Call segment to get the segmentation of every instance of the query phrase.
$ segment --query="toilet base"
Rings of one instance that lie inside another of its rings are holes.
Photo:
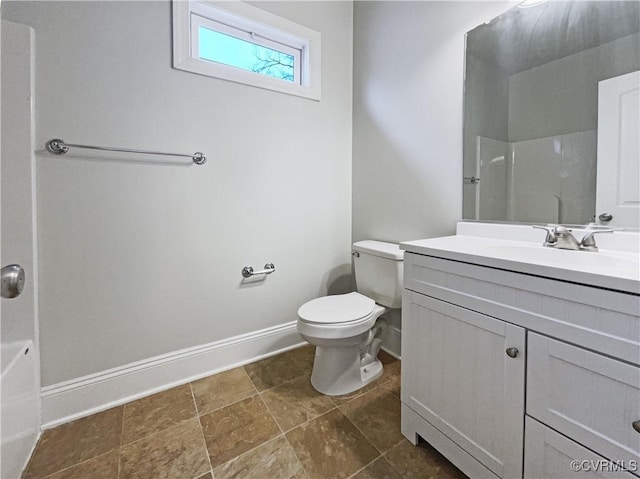
[[[380,360],[377,359],[372,362],[364,366],[361,366],[361,373],[363,385],[364,386],[374,381],[382,376],[383,372],[383,366]]]
[[[311,378],[311,384],[317,391],[323,394],[333,396],[348,394],[361,388],[381,377],[383,373],[383,365],[377,358],[363,365],[359,347],[330,347],[316,346],[316,353]]]

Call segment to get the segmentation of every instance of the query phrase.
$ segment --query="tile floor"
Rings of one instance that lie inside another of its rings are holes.
[[[379,355],[385,366],[383,377],[351,395],[337,397],[322,396],[313,389],[309,381],[314,352],[313,347],[305,346],[270,358],[196,381],[45,431],[24,474],[22,479],[225,479],[229,478],[248,479],[391,479],[414,478],[455,479],[466,477],[428,445],[412,446],[400,433],[400,362],[383,352]]]

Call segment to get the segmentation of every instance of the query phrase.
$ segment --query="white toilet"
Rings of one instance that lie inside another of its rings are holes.
[[[385,321],[379,317],[389,309],[401,308],[403,265],[403,252],[397,244],[369,240],[353,243],[353,249],[357,292],[318,298],[303,304],[298,311],[297,330],[305,340],[317,348],[310,382],[316,390],[326,395],[344,395],[361,388],[382,375],[383,367],[377,356],[387,328]]]

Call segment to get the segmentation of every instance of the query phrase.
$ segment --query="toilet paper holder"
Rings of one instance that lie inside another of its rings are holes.
[[[242,270],[242,275],[245,279],[255,275],[259,275],[263,274],[267,275],[272,273],[275,271],[275,267],[273,263],[266,263],[263,270],[256,271],[250,266],[245,266]]]

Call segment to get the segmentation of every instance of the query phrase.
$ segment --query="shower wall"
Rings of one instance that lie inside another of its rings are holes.
[[[510,177],[508,219],[517,221],[536,223],[563,223],[584,224],[592,221],[595,209],[596,153],[597,130],[589,130],[583,132],[509,143]]]
[[[508,164],[507,159],[508,143],[483,137],[477,137],[477,177],[481,178],[481,182],[475,185],[477,193],[476,206],[476,218],[484,220],[500,220],[506,216],[508,199]]]
[[[480,182],[469,186],[474,187],[476,210],[472,218],[487,221],[504,220],[534,223],[567,223],[584,224],[592,221],[595,208],[596,148],[597,130],[590,130],[582,132],[515,142],[506,142],[477,136],[476,155],[477,164],[474,176],[480,177]]]

